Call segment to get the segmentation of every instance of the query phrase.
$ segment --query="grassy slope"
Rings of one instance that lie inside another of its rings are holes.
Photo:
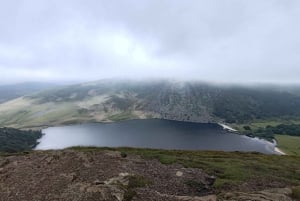
[[[295,124],[299,125],[300,124],[300,120],[298,119],[273,119],[271,120],[263,120],[250,122],[243,124],[232,124],[231,126],[236,129],[241,133],[243,133],[247,132],[244,128],[244,126],[250,126],[255,136],[255,130],[256,130],[270,126],[274,127],[280,125],[280,124],[284,124],[288,125]],[[278,143],[277,147],[279,148],[287,154],[292,155],[300,155],[300,137],[285,135],[281,134],[279,135],[274,135],[274,137]]]
[[[7,102],[1,105],[0,110],[0,127],[3,126],[19,128],[31,128],[66,124],[88,122],[115,121],[144,118],[143,116],[138,114],[134,114],[133,111],[124,111],[116,110],[104,111],[103,108],[92,108],[95,103],[101,104],[102,99],[98,97],[94,97],[78,101],[73,101],[51,102],[39,103],[34,100],[27,98],[19,98],[12,101]]]
[[[26,83],[22,83],[9,85],[0,85],[0,103],[3,103],[7,101],[12,100],[19,97],[30,94],[40,91],[45,90],[51,88],[58,87],[58,85],[50,83],[39,83],[35,82],[29,83],[30,82]]]
[[[30,100],[25,98],[20,98],[4,104],[3,105],[0,110],[0,125],[2,125],[19,128],[29,126],[39,126],[50,125],[53,123],[59,124],[72,119],[77,113],[76,107],[72,104],[68,103],[64,103],[52,104],[54,103],[37,104]],[[60,123],[57,119],[61,120]]]
[[[206,171],[208,174],[217,176],[214,186],[219,192],[230,190],[241,190],[241,188],[246,188],[246,190],[256,190],[260,188],[266,188],[292,186],[296,186],[300,185],[300,173],[299,169],[300,165],[300,156],[288,156],[266,155],[255,153],[225,152],[201,151],[172,151],[148,149],[122,148],[104,148],[82,147],[73,147],[74,150],[92,152],[105,149],[122,151],[122,153],[140,155],[145,158],[150,159],[156,159],[165,164],[179,163],[186,167],[196,168],[200,168]]]
[[[109,120],[114,121],[121,121],[131,119],[138,119],[139,117],[135,115],[130,112],[121,112],[123,113],[113,115],[109,117],[108,116]]]
[[[221,106],[227,102],[228,109],[235,111],[237,107],[229,107],[231,104],[235,105],[230,98],[237,96],[241,107],[248,116],[254,112],[243,107],[248,105],[249,97],[256,96],[255,90],[241,89],[232,89],[228,90],[219,88],[220,92],[213,87],[206,87],[202,85],[193,85],[182,89],[176,85],[168,84],[159,84],[141,85],[140,89],[136,83],[128,84],[115,85],[117,90],[114,91],[110,84],[100,83],[93,85],[76,85],[56,90],[51,90],[36,94],[33,96],[25,98],[19,98],[0,105],[0,126],[8,126],[18,128],[40,127],[74,123],[108,121],[118,121],[132,119],[147,118],[153,116],[147,114],[146,109],[158,109],[159,114],[154,112],[154,117],[163,117],[169,119],[183,120],[181,118],[189,118],[186,113],[192,109],[188,107],[178,107],[183,105],[187,106],[200,104],[200,108],[204,106],[212,109],[214,103],[220,103]],[[254,130],[268,125],[275,126],[282,123],[288,124],[293,123],[300,124],[300,120],[295,120],[279,118],[264,120],[250,120],[245,124],[233,124],[232,126],[241,132],[245,132],[243,126],[248,125]],[[259,97],[267,100],[282,94],[268,90],[268,96],[260,92]],[[151,106],[145,108],[141,107],[142,99],[145,98]],[[214,117],[214,121],[223,121],[218,117]],[[199,111],[199,108],[193,108],[192,111]],[[188,100],[191,99],[191,102],[185,102],[182,100]],[[186,92],[189,99],[184,98]],[[279,102],[286,106],[286,102]],[[166,115],[166,113],[173,111],[173,113]],[[195,114],[196,117],[204,112],[200,112],[200,114]],[[210,95],[206,97],[207,92]],[[238,113],[237,117],[242,115]]]
[[[231,126],[240,131],[244,131],[244,126],[250,126],[253,130],[261,128],[264,128],[268,126],[276,126],[280,124],[300,124],[300,120],[298,119],[270,119],[268,120],[255,120],[250,122],[238,124],[231,124]]]
[[[0,152],[18,152],[27,150],[31,150],[33,148],[38,144],[37,141],[42,135],[43,134],[39,131],[26,131],[10,128],[0,128]]]
[[[204,122],[219,121],[236,122],[240,123],[249,122],[253,122],[253,119],[287,118],[297,118],[300,114],[300,98],[297,94],[275,90],[271,88],[260,89],[244,87],[224,87],[208,85],[203,83],[192,82],[188,83],[167,81],[147,82],[113,81],[98,81],[100,82],[89,83],[69,86],[45,91],[11,101],[4,104],[0,104],[0,126],[11,126],[18,127],[22,126],[51,125],[63,124],[67,122],[104,121],[115,121],[136,118],[145,118],[149,113],[157,117],[182,121]],[[257,127],[262,126],[259,121],[250,126]],[[239,129],[243,129],[241,125],[237,125]],[[270,121],[262,123],[273,123]]]
[[[275,138],[278,144],[278,148],[279,148],[286,153],[290,155],[296,155],[300,156],[300,137],[295,136],[279,135],[275,135]]]

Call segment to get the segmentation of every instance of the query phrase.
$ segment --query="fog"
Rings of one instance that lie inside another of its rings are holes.
[[[237,0],[188,0],[184,1],[178,0],[108,0],[11,0],[0,2],[0,74],[2,83],[8,83],[32,81],[61,82],[83,82],[111,78],[149,79],[153,78],[157,79],[168,78],[183,80],[198,80],[222,83],[299,83],[300,67],[300,1],[296,0],[283,1],[279,0],[253,0],[249,1]]]

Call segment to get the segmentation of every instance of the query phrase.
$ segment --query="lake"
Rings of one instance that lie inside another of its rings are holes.
[[[274,154],[275,145],[267,141],[231,133],[224,130],[217,124],[204,124],[154,119],[148,120],[134,120],[112,123],[94,123],[63,126],[51,127],[43,130],[44,134],[39,143],[36,149],[40,150],[51,149],[61,149],[73,146],[87,146],[110,147],[127,147],[150,148],[168,149],[189,150],[209,150],[232,151],[254,151],[269,154]]]

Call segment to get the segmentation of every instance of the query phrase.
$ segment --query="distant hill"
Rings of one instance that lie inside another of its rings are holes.
[[[0,152],[18,152],[27,150],[31,150],[33,148],[37,145],[37,139],[41,137],[42,135],[41,131],[25,131],[12,128],[0,128]]]
[[[203,122],[212,122],[225,121],[228,123],[242,123],[258,119],[287,118],[296,118],[300,117],[300,97],[297,89],[293,90],[267,86],[263,87],[219,86],[196,82],[156,81],[146,81],[142,82],[134,81],[112,81],[106,80],[62,87],[50,90],[45,90],[41,92],[15,99],[0,105],[0,125],[4,126],[25,127],[54,125],[61,124],[85,122],[94,122],[115,121],[140,118],[160,118],[184,121]]]
[[[49,83],[39,83],[32,82],[28,83],[24,83],[8,85],[0,85],[0,103],[2,103],[16,98],[22,96],[32,93],[47,89],[57,86],[59,85],[57,85]]]

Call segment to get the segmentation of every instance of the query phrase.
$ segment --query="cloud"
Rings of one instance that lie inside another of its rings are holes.
[[[38,81],[84,81],[115,77],[136,78],[171,78],[200,80],[220,82],[298,82],[300,73],[300,28],[298,24],[300,17],[300,2],[296,0],[283,1],[279,0],[253,1],[230,0],[226,1],[218,0],[205,1],[201,0],[174,1],[158,0],[128,0],[124,1],[116,0],[107,1],[101,0],[44,0],[40,1],[30,0],[13,0],[0,2],[0,71],[3,82]]]

